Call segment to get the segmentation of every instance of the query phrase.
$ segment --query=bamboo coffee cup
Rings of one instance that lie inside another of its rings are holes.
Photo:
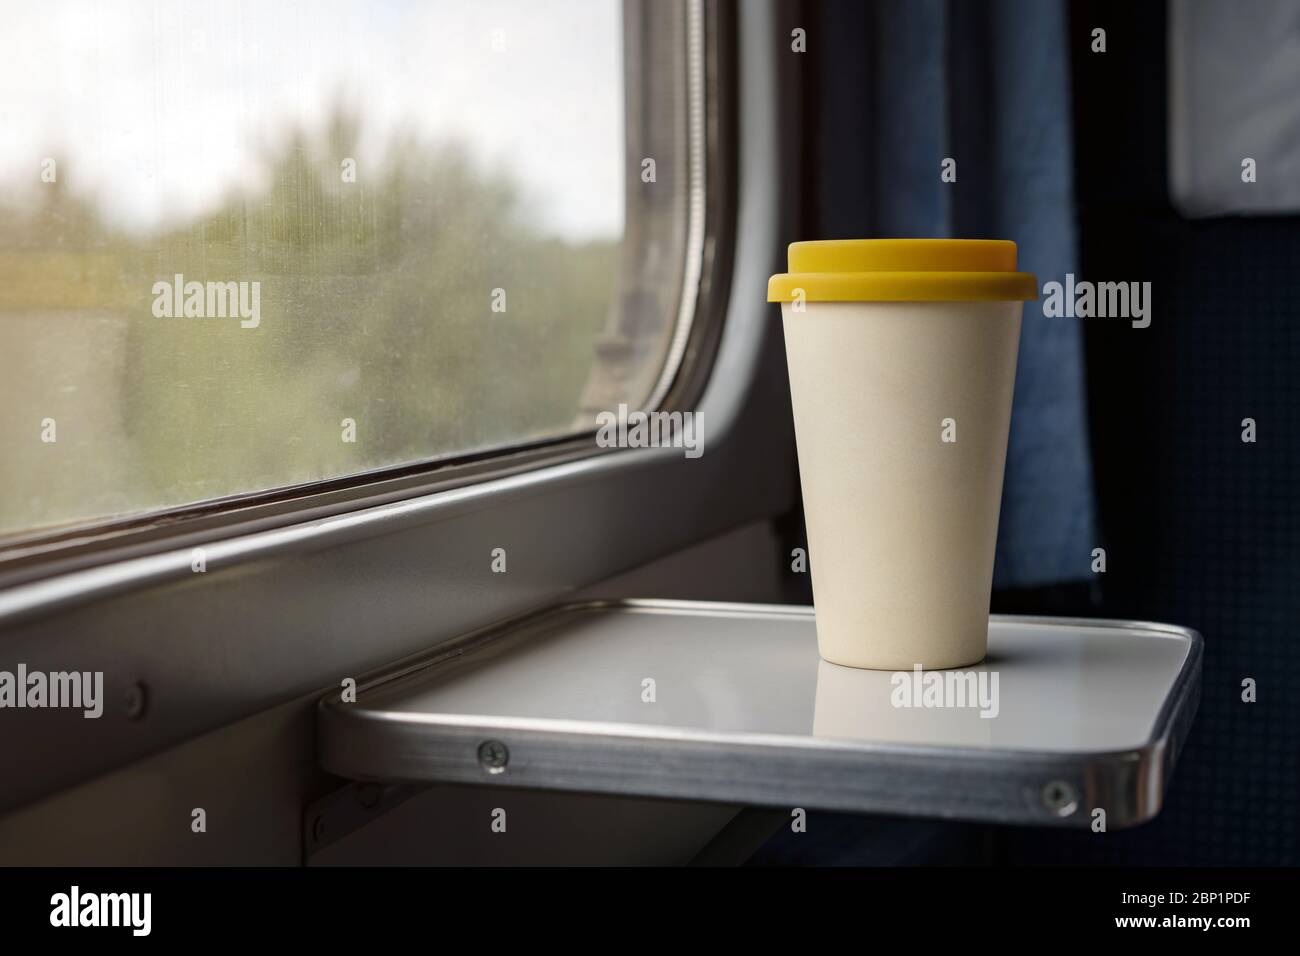
[[[891,670],[950,668],[978,663],[986,654],[991,582],[1023,303],[1037,297],[1035,276],[1016,271],[1016,245],[1011,241],[899,239],[798,242],[789,246],[788,272],[770,278],[768,299],[781,303],[820,652],[825,661],[852,667]]]

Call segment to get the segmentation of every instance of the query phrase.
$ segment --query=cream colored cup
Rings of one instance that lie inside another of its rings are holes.
[[[1015,271],[1015,243],[983,240],[854,240],[792,244],[789,273],[771,278],[769,300],[781,301],[820,651],[827,662],[855,667],[891,670],[949,668],[975,664],[986,655],[989,600],[1023,301],[1036,297],[1036,278]]]

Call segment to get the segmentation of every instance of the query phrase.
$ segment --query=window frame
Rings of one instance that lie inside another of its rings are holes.
[[[705,424],[706,451],[695,460],[670,447],[596,451],[589,437],[522,451],[460,471],[389,478],[402,486],[380,492],[373,483],[332,492],[334,499],[263,516],[223,514],[211,529],[158,536],[127,546],[88,542],[83,564],[0,589],[0,668],[22,660],[30,670],[104,671],[106,710],[90,729],[77,712],[19,710],[5,716],[12,745],[0,750],[0,811],[235,720],[367,674],[466,633],[560,602],[576,590],[754,520],[785,514],[798,500],[794,446],[780,324],[765,297],[767,275],[778,270],[798,200],[780,184],[798,181],[798,149],[777,133],[797,116],[800,77],[788,53],[789,7],[769,0],[690,0],[718,41],[710,85],[718,110],[708,125],[712,136],[732,136],[733,167],[710,164],[711,175],[729,178],[730,241],[715,236],[707,244],[697,307],[709,320],[694,323],[684,365],[662,407],[694,410]],[[489,555],[499,545],[510,555],[507,574],[491,573]],[[203,543],[207,570],[195,574],[190,549]],[[120,704],[130,695],[148,702],[143,714]]]
[[[102,563],[179,547],[194,547],[235,534],[244,534],[452,489],[553,464],[624,451],[597,447],[594,428],[438,456],[330,478],[240,493],[122,516],[83,520],[0,535],[0,589]],[[724,7],[710,0],[682,0],[686,9],[685,97],[687,118],[686,255],[683,286],[675,297],[672,340],[645,409],[685,410],[706,383],[722,319],[722,307],[709,292],[725,287],[734,223],[734,131],[726,121],[728,85],[721,73],[733,67],[718,28],[728,15]],[[643,11],[655,0],[623,0],[625,30],[640,30]],[[644,97],[646,77],[629,69],[625,73],[627,99]],[[640,40],[625,33],[625,43]]]

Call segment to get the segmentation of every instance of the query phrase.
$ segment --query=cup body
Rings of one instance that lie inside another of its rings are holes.
[[[811,301],[782,308],[820,653],[827,662],[854,667],[889,670],[951,668],[974,664],[985,657],[994,554],[1021,324],[1022,301]]]

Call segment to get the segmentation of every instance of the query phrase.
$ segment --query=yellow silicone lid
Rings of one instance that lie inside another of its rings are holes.
[[[769,302],[814,301],[995,301],[1036,300],[1037,282],[1035,275],[1016,271],[1016,243],[1002,240],[920,239],[866,239],[793,242],[788,248],[788,273],[775,275],[769,280],[768,297]]]

